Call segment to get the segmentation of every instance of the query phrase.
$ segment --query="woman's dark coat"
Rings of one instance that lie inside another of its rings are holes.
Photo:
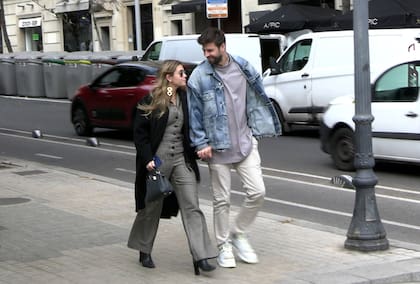
[[[146,117],[141,109],[137,109],[136,119],[134,125],[134,141],[137,153],[136,156],[136,173],[135,190],[136,212],[145,207],[146,181],[146,177],[147,171],[146,166],[153,158],[156,153],[164,134],[168,119],[168,110],[159,118],[159,110],[154,111],[150,116]],[[182,130],[184,139],[183,141],[184,151],[184,155],[187,166],[191,168],[195,173],[197,181],[200,179],[198,166],[196,160],[196,154],[190,143],[189,134],[189,120],[186,93],[181,91],[178,95],[181,101],[184,119]],[[179,208],[175,193],[165,198],[161,215],[161,218],[169,218],[177,215]],[[142,100],[141,104],[149,104],[152,99],[150,95]]]

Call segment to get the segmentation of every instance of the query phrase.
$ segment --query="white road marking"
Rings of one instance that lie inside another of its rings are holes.
[[[311,182],[302,181],[294,179],[286,178],[275,176],[267,175],[263,174],[264,177],[270,178],[272,179],[285,181],[289,182],[296,183],[313,186],[316,187],[320,187],[327,188],[340,191],[344,191],[353,193],[356,191],[353,189],[339,188],[335,186],[334,186],[319,184]],[[375,193],[376,197],[379,197],[387,199],[397,200],[411,203],[420,204],[420,200],[398,197],[381,194]]]
[[[353,217],[350,213],[327,209],[283,200],[266,197],[266,200],[272,202],[311,210],[349,217]],[[132,153],[114,150],[105,149],[98,147],[90,147],[82,145],[77,145],[69,143],[53,141],[11,134],[0,133],[0,135],[9,136],[13,137],[40,141],[42,142],[58,144],[82,148],[122,154],[131,156],[135,156],[135,153]],[[309,185],[318,188],[325,188],[352,193],[354,194],[354,190],[351,189],[339,188],[332,186],[303,181],[264,174],[263,176],[267,178],[286,181],[289,182]],[[303,173],[267,168],[262,168],[268,170],[309,177],[318,178],[324,180],[331,179],[325,177]],[[382,222],[388,224],[407,228],[416,230],[420,230],[420,226],[413,225],[397,222],[382,219]],[[375,194],[378,197],[420,204],[420,201],[411,199],[388,196],[381,194]],[[377,185],[376,187],[380,187],[389,190],[414,193],[418,194],[417,192],[405,189],[396,188]],[[232,190],[232,193],[240,195],[245,195],[243,192]],[[208,167],[207,164],[199,163],[199,167]],[[117,169],[125,171],[129,171],[129,170],[118,168]],[[25,133],[30,133],[26,131]]]
[[[40,142],[57,144],[87,149],[114,153],[127,155],[130,156],[134,156],[137,154],[133,153],[115,150],[101,148],[99,147],[89,147],[91,146],[73,144],[65,142],[54,141],[43,139],[29,137],[12,134],[10,134],[0,133],[0,135],[8,136],[25,139],[30,140],[35,140]]]
[[[295,179],[285,178],[268,175],[262,175],[269,178],[279,179],[291,182],[306,184],[310,185],[321,186],[327,188],[343,191],[354,192],[354,190],[352,189],[339,188],[336,186],[331,185],[331,186],[308,182],[303,181],[299,181]],[[309,177],[324,180],[331,180],[331,177],[327,177],[316,175],[303,173],[299,172],[291,171],[276,169],[272,168],[262,167],[263,170],[267,170],[277,172],[294,175],[305,177]],[[380,189],[397,192],[410,193],[408,194],[420,195],[420,191],[416,191],[402,188],[390,187],[388,186],[376,185],[375,188]],[[203,167],[208,168],[207,164],[199,163],[199,166]]]
[[[44,102],[52,102],[57,103],[72,104],[70,103],[72,102],[65,98],[61,99],[40,98],[24,97],[12,96],[0,95],[1,98],[4,98],[18,100],[39,101]]]
[[[265,200],[275,203],[286,205],[294,207],[302,208],[315,211],[331,214],[343,216],[352,218],[352,214],[345,212],[334,210],[317,207],[293,202],[276,199],[267,197],[265,197]],[[420,230],[420,226],[397,222],[381,219],[382,223],[385,223],[391,225],[407,228],[415,230]],[[232,190],[231,192],[235,194],[245,196],[245,193],[243,192]]]
[[[63,157],[62,157],[51,155],[39,153],[34,154],[37,156],[49,158],[54,159],[63,159]]]
[[[137,172],[135,171],[122,168],[115,168],[116,171],[125,172],[134,174]]]
[[[44,138],[49,138],[47,137],[53,138],[70,141],[81,142],[85,142],[87,137],[85,139],[79,138],[75,138],[52,135],[44,134],[43,135]],[[103,145],[121,148],[132,150],[136,150],[134,146],[121,145],[121,144],[108,143],[100,141],[100,144]],[[0,126],[0,132],[1,130],[6,131],[15,132],[23,134],[31,135],[31,132],[20,130],[11,129],[7,128],[1,128]]]
[[[331,180],[331,177],[327,177],[316,175],[303,173],[299,172],[283,170],[272,168],[262,167],[263,170],[268,170],[270,171],[283,173],[300,176],[315,178],[323,180]],[[374,187],[386,190],[398,192],[402,192],[411,194],[420,195],[420,191],[416,191],[407,189],[391,187],[387,186],[377,185]]]

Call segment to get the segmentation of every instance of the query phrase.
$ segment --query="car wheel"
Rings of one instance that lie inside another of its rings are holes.
[[[91,134],[93,129],[90,124],[90,122],[86,112],[84,108],[80,106],[77,106],[73,111],[73,123],[75,131],[76,131],[77,135],[82,136],[87,136]]]
[[[284,134],[290,133],[291,129],[289,124],[286,122],[284,118],[281,110],[279,106],[276,102],[272,100],[272,102],[274,106],[276,112],[278,116],[282,129],[283,136]]]
[[[354,135],[352,130],[348,128],[340,128],[333,134],[332,138],[331,153],[333,161],[336,167],[341,170],[346,171],[354,171]]]

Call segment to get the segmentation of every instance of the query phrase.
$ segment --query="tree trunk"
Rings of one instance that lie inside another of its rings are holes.
[[[9,53],[12,53],[13,51],[7,32],[5,20],[4,7],[4,0],[0,0],[0,30],[2,31],[4,39],[7,49]]]

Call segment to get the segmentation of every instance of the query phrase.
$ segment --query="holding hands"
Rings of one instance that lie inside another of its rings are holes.
[[[202,160],[206,160],[211,158],[212,156],[212,147],[210,146],[208,146],[198,151],[197,152],[198,157]]]

